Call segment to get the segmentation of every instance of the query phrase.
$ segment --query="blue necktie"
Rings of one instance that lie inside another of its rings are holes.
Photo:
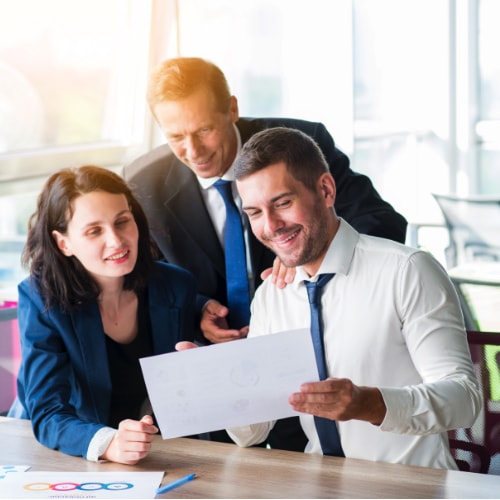
[[[307,289],[310,307],[311,319],[311,333],[320,380],[325,380],[327,377],[324,348],[323,335],[323,328],[321,314],[321,289],[335,274],[321,274],[316,282],[303,281]],[[341,445],[340,439],[335,421],[320,417],[314,416],[315,425],[324,455],[341,456],[345,456]]]
[[[226,219],[224,241],[225,265],[226,269],[227,305],[229,309],[228,321],[229,327],[238,329],[249,324],[250,312],[250,299],[243,230],[240,213],[233,199],[231,181],[218,180],[214,185],[223,198],[226,208]]]

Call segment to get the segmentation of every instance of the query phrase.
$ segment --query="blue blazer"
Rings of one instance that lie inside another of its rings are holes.
[[[26,279],[19,284],[19,301],[18,308],[22,358],[18,376],[18,399],[9,412],[9,416],[31,419],[34,433],[39,442],[48,447],[72,455],[85,457],[90,441],[98,430],[107,424],[112,389],[103,327],[97,302],[91,303],[67,314],[56,307],[46,310],[35,280]],[[148,298],[152,337],[153,354],[159,354],[175,351],[175,344],[182,340],[192,340],[194,336],[196,283],[193,276],[187,271],[169,264],[158,262],[148,286]]]

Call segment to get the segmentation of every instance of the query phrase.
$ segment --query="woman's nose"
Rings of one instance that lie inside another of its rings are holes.
[[[107,242],[108,246],[120,246],[122,242],[121,238],[117,232],[113,229],[109,229],[107,233]]]

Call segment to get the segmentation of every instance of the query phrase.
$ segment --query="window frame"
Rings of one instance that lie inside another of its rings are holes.
[[[159,21],[158,13],[165,10],[159,0],[125,0],[129,14],[129,28],[127,34],[127,42],[124,48],[125,54],[118,70],[118,81],[128,81],[127,101],[119,104],[118,108],[122,114],[118,119],[131,124],[118,140],[109,140],[1,153],[0,158],[0,184],[21,180],[25,178],[45,177],[61,168],[86,164],[93,164],[108,168],[118,167],[148,151],[152,146],[152,136],[153,120],[145,100],[147,79],[152,61],[153,47],[158,36]]]

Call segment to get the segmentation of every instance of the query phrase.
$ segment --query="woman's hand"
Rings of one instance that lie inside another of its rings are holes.
[[[149,415],[145,415],[140,421],[128,419],[121,421],[119,425],[118,430],[107,449],[101,458],[114,462],[131,465],[135,464],[139,461],[147,456],[151,448],[154,435],[158,432],[158,428],[153,425],[153,418]]]

